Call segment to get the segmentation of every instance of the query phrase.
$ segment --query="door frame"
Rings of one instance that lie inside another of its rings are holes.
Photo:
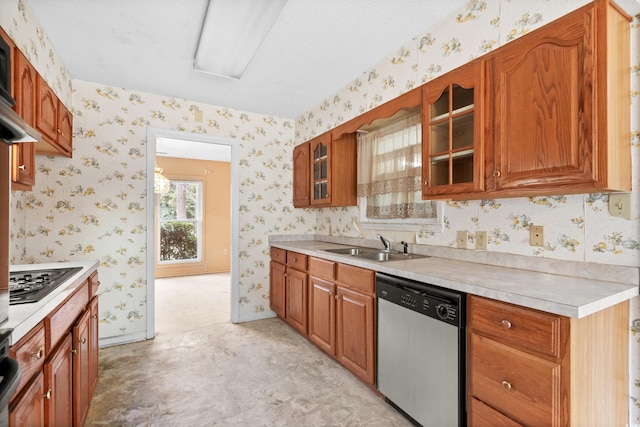
[[[239,166],[237,141],[231,138],[152,127],[147,127],[146,167],[147,201],[146,260],[147,266],[146,271],[147,277],[146,296],[147,306],[146,339],[152,339],[155,335],[155,231],[154,223],[155,201],[153,185],[156,152],[155,147],[155,140],[162,137],[229,146],[231,150],[231,205],[230,209],[231,229],[230,263],[231,267],[230,312],[231,322],[239,323],[239,305],[237,304],[239,292],[238,271],[239,258],[235,255],[238,247],[239,225],[239,217],[232,212],[238,212],[239,206]]]

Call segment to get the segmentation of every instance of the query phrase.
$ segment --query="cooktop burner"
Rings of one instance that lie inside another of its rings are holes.
[[[10,294],[10,305],[28,303],[33,303],[39,301],[60,285],[67,279],[82,269],[82,267],[72,267],[68,268],[56,268],[40,270],[10,272],[9,288]]]

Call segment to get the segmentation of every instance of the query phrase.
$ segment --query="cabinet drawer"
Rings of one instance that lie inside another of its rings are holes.
[[[287,254],[287,263],[286,261],[287,266],[294,268],[301,271],[307,271],[307,255],[301,254],[294,252],[288,251]]]
[[[471,297],[469,306],[470,318],[470,329],[492,337],[501,342],[505,342],[514,347],[530,352],[552,356],[556,358],[560,357],[561,341],[562,330],[568,328],[568,319],[548,313],[541,312],[497,301],[475,297]]]
[[[84,310],[89,300],[88,281],[85,281],[68,300],[59,306],[55,311],[48,315],[45,319],[48,334],[47,341],[47,351],[51,350],[69,331],[76,320]]]
[[[471,395],[481,400],[518,421],[531,425],[559,425],[560,421],[561,371],[560,365],[512,348],[487,338],[471,333],[471,352],[470,381]]]
[[[286,264],[286,250],[274,247],[270,247],[270,252],[271,260],[282,264]]]
[[[375,272],[371,270],[361,268],[343,264],[337,264],[336,280],[341,284],[352,289],[372,294],[375,292]]]
[[[522,427],[522,425],[514,421],[480,401],[474,398],[470,398],[470,417],[468,425],[476,427]]]
[[[47,355],[45,343],[45,328],[43,323],[41,322],[19,341],[9,349],[11,357],[19,362],[21,373],[21,377],[17,392],[14,396],[18,394],[18,392],[33,376],[36,372],[41,371]]]
[[[331,261],[310,257],[309,262],[309,274],[313,276],[327,279],[331,280],[335,280],[335,263]]]

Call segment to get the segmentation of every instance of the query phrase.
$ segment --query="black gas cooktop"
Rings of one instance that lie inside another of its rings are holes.
[[[26,271],[20,271],[10,272],[9,288],[10,294],[10,305],[38,302],[70,277],[82,269],[82,267],[71,267],[67,268],[56,268]]]

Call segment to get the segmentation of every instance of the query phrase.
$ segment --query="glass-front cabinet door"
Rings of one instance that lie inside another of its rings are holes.
[[[326,134],[311,140],[310,148],[312,157],[311,196],[311,204],[316,205],[331,204],[331,134]]]
[[[442,198],[483,190],[482,121],[482,113],[481,62],[475,61],[442,76],[424,85],[423,91],[423,199]]]

